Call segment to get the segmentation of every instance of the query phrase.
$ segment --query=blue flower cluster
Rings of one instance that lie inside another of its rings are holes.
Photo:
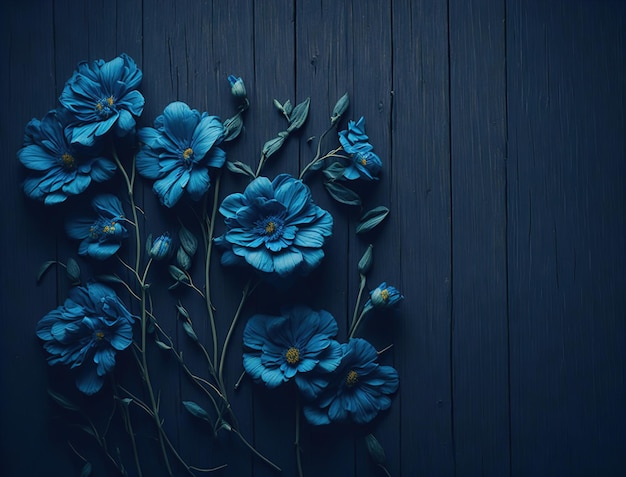
[[[221,259],[224,265],[248,264],[269,279],[284,279],[294,274],[305,275],[319,265],[324,255],[322,247],[326,238],[332,234],[333,219],[331,214],[322,209],[313,202],[309,188],[301,180],[297,180],[286,174],[281,174],[272,181],[264,177],[258,177],[249,184],[243,193],[231,194],[224,199],[219,209],[220,213],[224,216],[227,230],[223,236],[216,238],[216,243],[225,249]]]
[[[243,363],[246,371],[255,381],[263,383],[271,389],[293,379],[307,401],[304,411],[308,421],[314,425],[324,425],[333,422],[353,421],[360,424],[370,422],[379,412],[389,408],[391,401],[390,396],[398,389],[398,373],[393,367],[378,365],[378,354],[372,345],[364,339],[350,339],[348,343],[340,344],[333,339],[338,330],[337,323],[330,313],[322,310],[317,312],[303,305],[285,308],[280,316],[256,315],[250,318],[244,331],[244,344],[247,349],[243,356]]]
[[[376,180],[382,166],[382,161],[373,151],[373,147],[369,142],[369,138],[365,132],[365,120],[362,116],[358,122],[353,121],[349,121],[347,129],[339,132],[339,140],[345,152],[350,155],[351,161],[344,170],[343,175],[345,179],[352,180],[361,178],[367,180]]]
[[[108,62],[99,60],[89,64],[83,61],[66,84],[59,99],[61,106],[47,113],[42,120],[32,119],[26,127],[24,146],[17,154],[20,161],[32,173],[24,182],[25,194],[48,205],[64,202],[68,197],[84,192],[92,182],[102,182],[112,178],[116,169],[116,164],[102,153],[105,147],[102,140],[112,130],[116,136],[125,136],[134,131],[135,119],[143,112],[144,98],[137,89],[142,79],[142,73],[130,57],[124,54]]]
[[[115,368],[115,352],[126,349],[132,342],[132,324],[134,319],[113,290],[102,284],[93,282],[81,287],[71,289],[65,303],[43,317],[37,325],[37,336],[45,342],[44,347],[50,354],[48,361],[50,365],[61,364],[69,366],[77,371],[76,385],[85,394],[93,394],[100,390],[103,385],[105,375]]]

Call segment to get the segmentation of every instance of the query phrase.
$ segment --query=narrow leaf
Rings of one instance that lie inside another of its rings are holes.
[[[361,200],[358,194],[350,189],[338,183],[334,182],[325,182],[324,185],[326,189],[333,199],[343,204],[357,206],[361,205]]]
[[[277,150],[278,151],[285,141],[285,137],[279,135],[279,136],[268,141],[264,145],[262,149],[262,155],[267,158],[274,154]]]
[[[122,279],[114,275],[106,274],[102,275],[98,275],[96,278],[97,280],[102,282],[117,283],[125,283]]]
[[[178,311],[186,320],[190,320],[190,316],[187,310],[180,304],[180,303],[176,305],[176,307]]]
[[[238,114],[228,119],[223,123],[224,129],[223,141],[226,142],[231,141],[238,137],[242,130],[243,126],[243,121],[240,115]]]
[[[365,213],[360,219],[360,221],[356,228],[356,233],[359,234],[365,233],[370,231],[382,222],[386,218],[389,213],[389,209],[384,206],[378,206]]]
[[[89,477],[92,473],[92,467],[91,463],[87,462],[86,462],[83,467],[81,471],[80,477]]]
[[[47,392],[54,402],[65,409],[73,411],[80,411],[80,407],[72,402],[62,395],[55,392],[49,389],[48,388]]]
[[[310,104],[310,97],[305,100],[297,105],[290,116],[289,123],[288,132],[298,129],[303,125],[306,120],[308,116]]]
[[[190,230],[183,226],[179,231],[179,238],[181,245],[187,254],[191,257],[196,253],[198,244],[198,240],[194,234]]]
[[[173,348],[160,340],[155,340],[156,345],[161,349],[164,350],[170,350]]]
[[[70,257],[67,261],[66,268],[67,275],[69,279],[73,282],[80,282],[80,268],[76,260]]]
[[[380,465],[384,465],[386,460],[386,456],[383,447],[375,437],[374,435],[368,434],[365,438],[366,446],[369,454],[372,459],[376,464]]]
[[[347,109],[349,105],[349,98],[348,93],[345,93],[336,103],[331,116],[331,124],[334,125],[340,119]]]
[[[41,266],[38,271],[36,275],[36,283],[40,282],[43,276],[50,267],[51,266],[57,262],[55,261],[45,261]]]
[[[344,165],[339,162],[334,162],[325,169],[323,171],[324,176],[330,181],[334,181],[340,178],[343,174],[346,169]]]
[[[179,268],[174,265],[169,265],[168,270],[170,274],[171,277],[175,280],[179,282],[184,282],[184,283],[188,282],[188,278],[184,272]]]
[[[186,321],[184,322],[183,323],[183,327],[188,336],[197,342],[198,338],[193,328],[191,323],[187,321]]]
[[[231,162],[233,161],[227,161],[226,165],[229,171],[238,174],[242,174],[254,178],[254,173],[250,167],[250,166],[246,164],[239,161]]]
[[[210,423],[211,419],[208,413],[200,406],[196,403],[192,401],[183,401],[182,403],[187,411],[193,416],[206,421]]]

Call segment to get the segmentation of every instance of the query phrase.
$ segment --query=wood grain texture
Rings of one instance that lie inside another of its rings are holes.
[[[507,11],[508,63],[509,145],[510,163],[508,169],[510,351],[512,463],[513,475],[528,475],[541,472],[574,475],[621,475],[624,462],[624,406],[612,406],[624,398],[624,347],[626,336],[624,316],[624,160],[626,153],[624,138],[624,4],[587,2],[543,4],[511,2]]]
[[[452,334],[453,418],[456,468],[470,475],[509,476],[508,338],[506,236],[506,85],[504,2],[474,3],[453,1],[449,3],[450,53],[451,187],[452,207]]]
[[[371,315],[359,333],[379,349],[394,343],[379,359],[398,368],[401,387],[390,409],[366,427],[303,428],[301,438],[304,475],[377,477],[383,475],[366,454],[362,436],[371,431],[384,446],[392,476],[622,476],[626,465],[626,209],[626,30],[626,3],[618,1],[455,0],[393,1],[271,0],[3,1],[0,7],[0,61],[4,66],[0,88],[6,95],[0,113],[0,152],[6,166],[0,177],[1,209],[8,232],[0,235],[0,321],[5,339],[0,350],[0,474],[7,477],[80,475],[82,460],[68,448],[68,441],[97,466],[94,477],[110,476],[112,470],[85,434],[66,425],[74,417],[49,401],[47,387],[81,400],[103,425],[112,404],[108,394],[82,399],[64,369],[50,368],[34,330],[38,320],[65,299],[69,285],[61,268],[51,268],[38,286],[33,277],[43,261],[73,257],[77,245],[63,235],[64,210],[46,208],[25,198],[20,186],[26,171],[15,158],[27,122],[55,107],[63,85],[80,60],[110,59],[126,51],[145,73],[141,90],[147,101],[139,126],[149,125],[175,99],[225,119],[235,112],[226,77],[232,73],[245,79],[251,103],[241,138],[225,147],[229,159],[256,166],[262,144],[287,126],[271,100],[298,102],[311,97],[310,119],[268,163],[262,174],[271,178],[284,170],[296,175],[309,162],[336,100],[347,91],[352,101],[345,119],[366,118],[368,135],[383,163],[381,180],[366,193],[363,209],[336,206],[313,174],[308,179],[316,203],[334,214],[336,225],[323,264],[288,295],[262,285],[249,300],[235,329],[226,372],[231,401],[244,436],[284,469],[280,475],[252,456],[233,435],[223,431],[217,437],[184,410],[181,400],[192,400],[210,408],[205,395],[178,373],[172,356],[152,348],[153,377],[166,430],[187,461],[200,467],[229,466],[211,475],[268,477],[297,475],[294,444],[296,405],[293,389],[267,390],[245,378],[237,392],[231,390],[242,369],[240,354],[244,322],[255,313],[277,311],[282,301],[306,303],[329,311],[339,320],[339,341],[345,338],[358,290],[356,264],[368,243],[374,243],[374,266],[367,282],[370,289],[385,279],[405,295],[399,313]],[[190,344],[174,308],[179,299],[190,312],[198,337],[208,342],[210,331],[202,300],[191,292],[155,295],[159,322],[185,352],[185,360],[197,374],[207,374],[206,360]],[[246,280],[235,270],[217,267],[211,277],[219,340],[223,341]],[[166,475],[152,436],[154,424],[135,407],[131,414],[140,453],[145,457],[145,476]],[[153,235],[173,228],[174,216],[159,205],[149,181],[141,181],[136,197]],[[374,234],[356,237],[353,230],[362,211],[379,204],[388,206],[392,213]],[[247,179],[224,172],[218,200],[245,187]],[[119,355],[116,371],[120,382],[128,383],[136,368],[132,355]],[[136,475],[124,430],[115,434],[130,475]],[[156,268],[152,281],[168,286],[167,273]],[[197,232],[195,217],[185,208],[182,221]],[[335,131],[327,137],[325,150],[337,143]],[[193,278],[202,284],[203,271],[193,266]],[[142,384],[134,381],[129,390],[142,395]],[[93,267],[88,260],[78,260],[86,274]],[[217,234],[225,229],[218,216]]]

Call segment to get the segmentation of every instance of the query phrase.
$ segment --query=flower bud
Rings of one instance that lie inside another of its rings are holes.
[[[247,93],[243,79],[241,77],[237,77],[233,75],[229,75],[228,80],[231,86],[231,92],[234,97],[239,98],[246,98]]]
[[[374,245],[370,244],[359,261],[358,264],[358,270],[361,275],[367,275],[371,267],[372,263],[372,258],[373,246]]]
[[[396,306],[398,302],[404,298],[396,288],[392,286],[387,286],[386,282],[382,282],[379,286],[370,292],[370,303],[376,308],[391,308]]]
[[[171,238],[167,232],[158,237],[154,240],[148,253],[149,257],[156,260],[161,260],[167,257],[169,254],[171,246]]]

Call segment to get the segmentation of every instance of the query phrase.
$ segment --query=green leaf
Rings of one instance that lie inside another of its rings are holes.
[[[36,275],[36,283],[40,282],[43,276],[50,267],[51,266],[57,262],[55,261],[45,261],[41,266],[38,271]]]
[[[119,283],[124,284],[125,282],[120,278],[114,275],[106,274],[102,275],[95,276],[98,281],[112,283]]]
[[[146,243],[145,247],[146,251],[150,251],[152,248],[153,237],[152,234],[149,234],[146,239]]]
[[[238,114],[224,121],[223,125],[224,129],[223,141],[226,142],[231,141],[238,137],[242,130],[243,126],[243,121],[240,114]]]
[[[373,260],[373,245],[371,243],[368,247],[362,256],[358,263],[358,270],[361,276],[366,276],[369,271],[371,267]]]
[[[74,283],[80,282],[80,268],[76,260],[70,257],[67,261],[66,268],[67,275],[70,280]]]
[[[67,410],[74,411],[80,411],[80,407],[72,402],[62,395],[55,392],[49,389],[47,391],[52,400],[60,406]]]
[[[190,256],[186,253],[184,248],[182,246],[177,249],[176,263],[182,270],[187,271],[191,268],[191,260]]]
[[[170,350],[173,348],[160,340],[155,340],[156,345],[161,349],[164,350]]]
[[[263,156],[267,158],[274,154],[277,150],[278,151],[285,141],[285,137],[280,135],[266,142],[263,147],[261,152]]]
[[[183,226],[179,231],[179,238],[181,245],[186,253],[191,257],[196,253],[198,245],[198,240],[194,234],[190,230]]]
[[[365,438],[366,445],[368,452],[370,456],[376,464],[380,465],[384,465],[386,460],[386,456],[384,450],[382,446],[376,438],[372,434],[368,434]]]
[[[309,97],[294,108],[289,120],[289,126],[287,130],[288,132],[292,132],[293,130],[298,129],[303,125],[306,120],[308,116],[310,104],[310,97]]]
[[[389,213],[389,209],[384,206],[378,206],[362,215],[359,223],[356,228],[356,233],[359,234],[365,233],[370,231],[382,222],[386,218]]]
[[[333,199],[339,202],[347,205],[360,206],[361,204],[361,200],[358,194],[350,189],[336,182],[325,182],[324,185],[326,189]]]
[[[182,403],[187,411],[192,415],[207,422],[211,423],[211,419],[208,413],[200,406],[196,403],[192,401],[183,401]]]
[[[334,162],[325,169],[323,171],[324,176],[330,181],[334,181],[342,177],[344,172],[346,168],[344,165],[339,162]]]
[[[89,477],[92,473],[92,467],[91,463],[87,462],[86,462],[83,467],[81,471],[80,477]]]
[[[186,274],[179,268],[174,265],[169,265],[168,270],[170,274],[170,275],[175,281],[179,282],[188,283],[189,280]]]
[[[183,321],[183,327],[188,336],[195,341],[198,342],[198,338],[192,326],[192,325],[189,321],[185,321],[184,323]]]
[[[176,307],[180,315],[182,315],[186,320],[190,320],[190,316],[188,312],[185,307],[182,306],[180,303],[176,305]]]
[[[334,107],[331,117],[331,125],[334,125],[340,119],[347,109],[349,105],[349,97],[347,91],[337,102]]]
[[[239,161],[232,162],[227,160],[226,165],[228,170],[233,173],[246,175],[252,178],[255,177],[254,173],[249,165],[246,164]]]
[[[290,100],[288,100],[290,99],[286,100],[282,107],[284,112],[288,117],[291,115],[294,108],[293,107]]]

